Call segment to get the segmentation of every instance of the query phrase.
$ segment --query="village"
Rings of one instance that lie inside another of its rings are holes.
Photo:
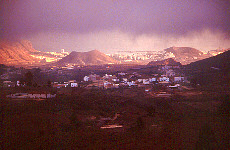
[[[137,88],[142,90],[143,92],[148,93],[148,92],[156,96],[171,96],[173,90],[181,90],[184,88],[190,88],[190,82],[181,70],[181,66],[169,65],[159,65],[161,66],[138,68],[132,68],[127,70],[119,71],[111,71],[113,68],[109,70],[107,65],[102,72],[95,73],[91,71],[84,72],[80,78],[77,74],[80,72],[75,71],[80,67],[70,66],[59,68],[52,68],[39,70],[40,75],[42,73],[48,76],[56,77],[55,78],[44,83],[45,85],[38,84],[39,78],[36,82],[36,71],[37,69],[31,70],[31,78],[29,82],[33,82],[30,87],[39,87],[44,86],[55,89],[52,91],[57,91],[53,94],[61,93],[66,94],[70,92],[63,93],[62,91],[67,91],[74,88],[95,89],[104,89],[102,90],[110,89],[129,88],[127,89]],[[14,81],[9,80],[11,75],[17,76],[25,76],[26,72],[28,75],[28,70],[20,70],[8,71],[1,76],[2,81],[1,86],[10,88],[15,87],[28,87],[26,79],[22,80],[18,80],[14,79]],[[34,93],[12,93],[7,97],[14,98],[52,98],[57,95],[47,96],[48,93],[43,91],[42,93],[32,92]],[[144,70],[150,70],[150,73],[145,71]],[[63,78],[68,74],[68,78]],[[39,96],[33,95],[35,94],[40,94]],[[77,75],[78,79],[75,79]]]
[[[11,81],[3,81],[3,88],[9,89],[14,88],[6,97],[7,99],[16,100],[33,100],[37,101],[48,100],[57,100],[69,97],[79,96],[82,97],[78,101],[82,102],[82,99],[85,99],[85,95],[90,96],[92,98],[84,100],[90,103],[95,99],[100,99],[99,104],[111,101],[108,103],[117,103],[116,98],[119,97],[123,97],[120,99],[135,98],[142,100],[148,98],[154,98],[161,99],[163,98],[170,99],[174,96],[176,92],[184,91],[186,87],[190,86],[189,82],[181,71],[180,66],[161,65],[161,66],[146,68],[154,72],[154,74],[144,73],[140,67],[121,71],[114,71],[108,70],[108,66],[102,66],[106,69],[97,74],[92,72],[88,75],[84,75],[81,80],[69,80],[61,82],[49,80],[44,86],[32,86],[34,85],[28,82],[36,82],[32,78],[32,72],[29,76],[27,71],[24,76],[31,77],[30,81],[18,81],[15,83]],[[82,122],[94,122],[93,124],[100,127],[101,129],[120,128],[130,128],[130,121],[135,123],[136,119],[144,112],[141,112],[132,119],[123,118],[127,115],[122,110],[116,111],[113,110],[106,113],[107,114],[94,112],[94,115],[78,115],[78,119]],[[46,69],[42,71],[48,74],[55,74],[60,79],[63,75],[67,74],[70,76],[73,74],[75,69],[67,69],[71,67],[68,67],[52,69]],[[93,94],[96,93],[101,93],[98,97]],[[110,74],[102,74],[105,72],[110,72]],[[125,100],[122,100],[118,103],[125,102]],[[108,100],[108,95],[112,98]],[[98,104],[94,104],[101,108]],[[106,108],[110,106],[102,106]],[[84,112],[89,110],[81,110]],[[17,70],[16,73],[21,72]],[[71,120],[77,120],[75,115],[75,119]],[[112,97],[115,97],[114,101]],[[134,108],[135,110],[140,108]],[[28,84],[31,84],[29,87]]]

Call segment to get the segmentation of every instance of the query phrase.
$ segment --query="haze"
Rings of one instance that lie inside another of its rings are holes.
[[[35,49],[42,51],[59,51],[63,48],[68,51],[88,51],[94,49],[109,53],[120,50],[162,50],[165,48],[173,46],[186,46],[195,48],[204,51],[221,48],[230,48],[229,25],[229,11],[230,1],[220,0],[200,0],[187,2],[180,0],[175,1],[167,0],[163,1],[151,0],[140,1],[136,0],[90,0],[86,1],[74,0],[62,0],[58,1],[54,0],[19,0],[0,1],[0,35],[2,39],[16,40],[23,39],[31,40]]]

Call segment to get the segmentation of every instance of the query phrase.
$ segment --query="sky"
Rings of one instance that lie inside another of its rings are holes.
[[[15,41],[23,39],[30,40],[34,48],[41,51],[60,51],[64,49],[69,52],[74,51],[88,51],[96,49],[106,53],[111,53],[117,51],[124,51],[128,50],[141,51],[155,51],[162,50],[169,47],[178,46],[192,47],[204,51],[222,48],[230,48],[230,0],[141,0],[50,0],[0,0],[0,38]]]

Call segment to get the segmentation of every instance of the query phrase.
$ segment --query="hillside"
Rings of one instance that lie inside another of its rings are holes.
[[[227,51],[223,53],[212,57],[195,62],[192,63],[185,66],[185,72],[189,75],[196,81],[193,81],[198,83],[205,84],[230,84],[229,82],[230,80],[230,51]]]
[[[113,63],[117,63],[117,61],[103,53],[97,50],[91,50],[93,51],[85,52],[78,52],[74,51],[72,52],[67,56],[63,58],[59,61],[58,60],[57,64],[62,65],[63,65],[71,63],[78,65],[99,65]]]
[[[37,52],[32,46],[31,42],[24,40],[19,42],[15,42],[3,41],[4,40],[0,41],[0,62],[1,64],[10,65],[29,65],[34,63],[38,63],[39,61],[39,60],[31,56],[31,54]]]
[[[230,50],[230,48],[226,49],[221,49],[211,50],[207,52],[212,56],[215,56],[222,53],[227,51]]]
[[[160,66],[164,65],[173,66],[181,66],[181,63],[176,61],[172,58],[170,58],[160,61],[152,61],[148,63],[148,65],[155,66]]]
[[[175,56],[174,59],[179,62],[183,65],[189,64],[189,63],[204,59],[210,57],[209,55],[205,54],[202,52],[194,48],[188,47],[171,47],[164,50],[167,53],[171,53]]]

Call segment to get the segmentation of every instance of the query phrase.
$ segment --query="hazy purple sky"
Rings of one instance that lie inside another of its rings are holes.
[[[50,0],[1,0],[0,5],[0,35],[2,38],[15,39],[29,39],[37,50],[46,51],[59,51],[63,48],[69,51],[88,51],[93,49],[97,49],[106,52],[120,50],[162,50],[165,48],[173,46],[190,46],[205,51],[212,49],[223,48],[230,48],[230,1],[226,0],[141,0]]]

